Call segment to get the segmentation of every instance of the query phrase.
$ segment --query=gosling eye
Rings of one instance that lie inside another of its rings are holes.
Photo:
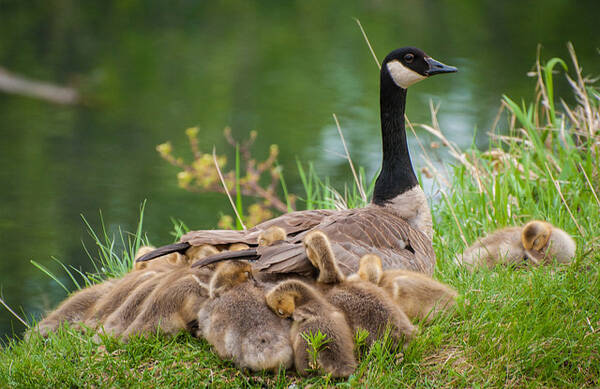
[[[409,53],[404,56],[404,61],[407,63],[412,63],[412,62],[414,59],[414,54],[410,53]]]
[[[284,315],[284,311],[280,308],[278,310],[279,315]]]

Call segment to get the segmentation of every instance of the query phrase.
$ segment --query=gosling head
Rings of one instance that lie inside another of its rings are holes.
[[[185,253],[186,256],[191,264],[192,264],[200,260],[209,256],[217,254],[219,251],[215,246],[207,244],[202,244],[204,245],[190,247]]]
[[[233,261],[231,262],[221,263],[217,268],[210,281],[209,289],[211,298],[215,298],[225,291],[245,282],[250,281],[255,282],[252,272],[252,267],[248,262],[242,261]]]
[[[295,310],[296,305],[295,301],[298,296],[293,292],[287,292],[287,293],[277,296],[267,294],[267,304],[272,310],[278,316],[282,318],[287,318],[291,317]]]
[[[527,250],[532,250],[541,251],[547,244],[549,239],[552,232],[552,224],[542,221],[531,221],[524,226],[521,236],[522,246]]]
[[[329,240],[326,235],[322,231],[315,230],[308,233],[303,240],[303,244],[305,248],[307,256],[312,265],[316,268],[320,269],[322,266],[321,264],[325,255],[324,253],[327,253],[331,250]]]
[[[134,270],[155,269],[159,269],[165,265],[175,267],[183,266],[187,265],[187,259],[182,255],[176,252],[174,252],[157,258],[153,261],[149,262],[134,262]],[[155,248],[151,246],[141,246],[135,256],[136,259],[146,254],[155,250]]]
[[[360,258],[359,269],[357,273],[360,279],[371,282],[376,285],[379,285],[382,275],[383,271],[382,266],[382,262],[380,257],[374,254],[368,254]]]
[[[393,81],[396,86],[405,89],[414,84],[436,74],[451,73],[456,72],[457,68],[443,64],[430,57],[420,49],[413,47],[403,47],[393,51],[384,59],[381,71],[382,81],[389,77]]]
[[[306,235],[303,242],[307,256],[312,265],[320,271],[317,280],[320,283],[332,284],[344,281],[345,277],[337,265],[337,261],[328,237],[322,232],[317,230],[313,230]]]
[[[287,237],[286,231],[282,228],[277,226],[271,226],[266,230],[261,232],[258,237],[258,246],[271,246],[276,242],[285,240]]]

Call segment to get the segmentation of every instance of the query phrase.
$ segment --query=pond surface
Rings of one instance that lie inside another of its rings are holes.
[[[154,146],[170,139],[181,155],[187,153],[184,128],[199,125],[203,149],[232,154],[221,133],[229,125],[237,138],[245,138],[251,129],[260,133],[253,153],[259,158],[267,154],[269,145],[278,143],[286,180],[292,192],[302,193],[295,160],[312,161],[321,176],[330,176],[335,188],[352,181],[346,162],[336,154],[343,152],[331,114],[338,114],[353,160],[372,176],[380,165],[378,71],[353,18],[360,18],[380,60],[393,48],[412,44],[425,50],[437,60],[459,67],[461,72],[420,83],[409,90],[407,113],[412,122],[429,122],[429,99],[441,104],[439,119],[449,138],[465,148],[474,141],[481,146],[487,145],[486,133],[496,114],[502,93],[517,99],[532,99],[534,81],[525,76],[534,63],[537,43],[542,43],[544,59],[559,55],[567,60],[566,41],[573,41],[585,71],[598,73],[600,1],[541,1],[361,1],[232,1],[214,2],[110,1],[88,2],[64,0],[49,2],[0,1],[0,66],[31,78],[75,86],[88,98],[87,106],[67,107],[0,92],[0,247],[0,289],[5,302],[27,316],[39,316],[65,298],[65,291],[30,263],[31,259],[62,275],[53,257],[85,271],[93,270],[81,244],[93,245],[79,216],[84,214],[96,228],[100,209],[111,234],[120,227],[133,232],[143,200],[148,199],[144,227],[154,245],[172,242],[170,217],[181,219],[192,228],[215,228],[220,212],[231,213],[225,196],[188,193],[177,187],[176,169],[161,160]],[[20,334],[24,328],[1,308],[0,335]],[[411,147],[418,168],[419,152],[413,139]],[[62,281],[73,289],[66,276]],[[567,87],[562,81],[558,93]]]

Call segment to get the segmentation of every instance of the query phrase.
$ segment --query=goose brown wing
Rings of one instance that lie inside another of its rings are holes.
[[[137,259],[136,261],[146,261],[174,252],[184,253],[191,246],[200,246],[204,244],[208,244],[217,246],[238,243],[243,243],[253,246],[258,245],[258,238],[261,232],[273,226],[277,226],[284,229],[289,239],[293,239],[296,235],[312,228],[322,222],[322,220],[338,212],[334,210],[309,210],[292,212],[264,222],[250,229],[244,231],[236,230],[204,230],[192,231],[182,236],[181,242],[161,247],[152,251]]]
[[[339,266],[346,274],[358,271],[359,258],[367,254],[376,254],[381,258],[384,269],[406,269],[432,275],[435,265],[435,254],[432,247],[432,242],[426,235],[410,226],[408,222],[382,207],[374,206],[357,210],[357,214],[322,229],[329,238]]]
[[[295,211],[261,223],[252,228],[245,231],[237,230],[206,230],[192,231],[182,236],[181,242],[186,242],[193,246],[199,246],[205,244],[217,245],[239,243],[244,243],[250,245],[257,245],[258,237],[262,231],[266,230],[271,227],[276,226],[283,228],[288,236],[292,238],[301,232],[306,231],[321,223],[323,219],[334,214],[339,211],[331,210],[309,210],[305,211]]]
[[[314,227],[327,235],[329,239],[340,269],[347,275],[358,270],[359,259],[366,254],[372,253],[381,257],[385,269],[397,268],[411,270],[431,275],[435,265],[435,255],[430,240],[422,233],[414,229],[403,219],[392,213],[387,209],[376,206],[370,206],[365,208],[342,211],[324,219],[320,224]],[[259,257],[254,265],[257,270],[278,273],[296,273],[309,276],[314,270],[306,255],[302,242],[307,231],[298,234],[292,242],[285,242],[269,247],[258,247],[257,252]]]

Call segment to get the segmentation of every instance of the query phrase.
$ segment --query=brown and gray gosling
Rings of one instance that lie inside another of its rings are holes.
[[[102,325],[111,314],[118,310],[124,302],[137,287],[152,278],[160,274],[164,274],[176,269],[181,268],[186,261],[180,253],[172,253],[156,259],[160,260],[156,263],[149,263],[148,266],[138,270],[134,269],[123,277],[115,282],[114,286],[97,301],[91,309],[85,320],[85,325],[92,328],[96,328]],[[139,253],[144,248],[140,248]]]
[[[294,361],[297,372],[301,375],[306,375],[312,370],[321,370],[335,377],[346,377],[353,373],[357,365],[353,352],[354,346],[352,333],[345,319],[344,314],[327,301],[319,292],[309,285],[299,280],[286,280],[277,285],[266,294],[267,305],[278,315],[283,318],[291,318],[293,322],[290,335],[294,353]],[[326,344],[317,354],[316,361],[313,361],[309,350],[311,346],[304,337],[310,334],[316,335],[318,331],[326,336]]]
[[[344,313],[348,323],[353,331],[366,330],[369,334],[365,342],[370,345],[383,336],[387,328],[390,327],[390,336],[396,345],[400,345],[413,338],[416,333],[416,329],[405,314],[376,283],[371,281],[378,281],[382,275],[382,267],[380,257],[373,256],[361,261],[358,273],[365,277],[351,275],[347,279],[337,266],[336,260],[327,236],[320,231],[311,231],[304,239],[307,255],[315,267],[319,269],[318,286],[323,290],[325,298]]]
[[[107,280],[99,284],[93,285],[74,293],[43,319],[35,328],[43,336],[47,336],[49,332],[55,331],[61,324],[66,323],[73,325],[88,321],[90,317],[99,312],[111,314],[116,306],[113,305],[107,306],[106,296],[114,294],[120,297],[120,291],[124,289],[130,290],[128,283],[132,282],[137,285],[136,279],[145,279],[154,274],[158,271],[162,271],[172,266],[174,262],[178,262],[178,254],[174,255],[171,254],[165,257],[157,258],[158,262],[142,267],[134,266],[133,270],[125,276],[127,281],[112,279]],[[136,258],[151,250],[155,248],[148,246],[141,246],[136,254]],[[92,324],[90,320],[87,324],[88,325]],[[93,325],[97,322],[93,320]]]
[[[282,228],[278,226],[272,226],[267,229],[259,234],[258,239],[258,246],[271,246],[276,242],[285,240],[287,237],[286,231]]]
[[[373,277],[368,273],[359,271],[356,276],[374,283],[383,289],[411,320],[424,320],[430,323],[439,313],[451,310],[456,303],[457,292],[449,286],[435,280],[424,274],[401,269],[390,269],[381,272],[378,278]],[[369,254],[360,259],[360,268],[366,268],[377,267],[381,270],[381,260],[377,255]]]
[[[209,283],[209,299],[198,312],[198,336],[204,337],[214,348],[221,358],[232,360],[240,368],[245,368],[255,371],[266,370],[277,371],[280,367],[289,368],[293,365],[293,352],[289,337],[291,323],[273,313],[266,304],[264,285],[254,279],[250,263],[243,261],[222,263],[218,265]]]
[[[534,220],[521,227],[509,227],[498,230],[478,240],[455,259],[457,263],[462,264],[471,269],[480,266],[492,267],[498,264],[517,265],[527,262],[538,265],[550,262],[554,259],[561,263],[569,263],[575,255],[576,245],[573,239],[564,231],[545,221]]]

